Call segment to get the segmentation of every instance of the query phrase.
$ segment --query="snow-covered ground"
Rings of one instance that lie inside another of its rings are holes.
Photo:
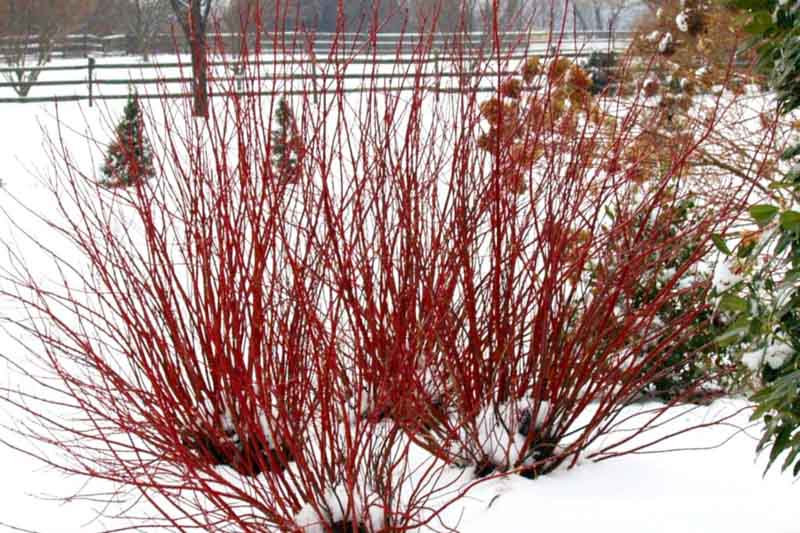
[[[568,471],[560,471],[535,481],[511,478],[477,487],[471,494],[474,499],[460,531],[467,533],[490,531],[517,533],[535,531],[647,533],[708,533],[768,532],[797,533],[800,529],[797,519],[797,486],[790,478],[773,471],[761,478],[766,457],[756,460],[753,454],[758,427],[748,425],[746,412],[731,421],[733,425],[697,430],[666,442],[656,449],[683,449],[668,453],[649,453],[612,459],[598,463],[586,463]],[[722,400],[679,417],[664,432],[700,422],[743,405],[744,400]]]
[[[797,486],[790,477],[774,471],[762,478],[765,457],[757,460],[752,456],[758,427],[748,427],[747,413],[741,413],[728,425],[698,430],[667,442],[662,448],[681,448],[685,450],[628,456],[599,463],[583,463],[573,469],[559,471],[534,481],[518,477],[491,480],[478,485],[442,515],[443,522],[461,533],[559,531],[565,533],[601,532],[616,533],[751,533],[755,531],[774,533],[797,533],[800,529],[797,518]],[[97,513],[120,509],[119,504],[106,508],[102,493],[109,487],[97,482],[82,488],[82,480],[55,473],[19,453],[4,450],[0,457],[4,481],[0,486],[0,531],[12,531],[11,525],[38,532],[101,531],[121,524],[107,518],[96,519]],[[698,408],[672,422],[663,432],[672,431],[740,408],[746,403],[741,400],[721,400],[708,407]],[[98,493],[95,501],[58,502],[50,497],[68,497],[79,489],[84,493]],[[146,503],[139,503],[132,514],[151,511]]]
[[[692,532],[715,533],[800,533],[796,501],[800,490],[791,477],[774,471],[762,478],[765,459],[753,457],[760,428],[749,423],[745,399],[720,400],[707,407],[675,408],[675,417],[656,434],[667,434],[741,410],[727,424],[697,430],[667,441],[654,449],[680,451],[631,455],[598,463],[584,463],[571,470],[561,470],[534,481],[516,477],[492,480],[479,484],[442,515],[445,525],[463,533],[558,531],[562,533],[604,532],[625,533]],[[135,497],[106,507],[109,486],[96,481],[84,488],[84,480],[56,473],[21,452],[4,447],[0,453],[0,532],[20,530],[47,533],[92,532],[124,525],[107,518],[96,519],[98,513],[112,514],[135,502]],[[51,213],[54,199],[35,177],[37,169],[47,170],[40,126],[53,125],[53,106],[41,104],[0,104],[0,147],[0,174],[5,190],[0,192],[0,207],[25,228],[27,214],[12,205],[6,191],[46,218]],[[88,110],[72,103],[58,106],[63,120],[80,133],[88,122],[94,126],[120,114],[124,102],[115,102]],[[29,382],[21,382],[13,368],[1,368],[0,386],[36,394],[41,391]],[[0,329],[0,352],[14,361],[16,346],[5,329]],[[0,217],[0,241],[14,243],[17,239],[6,217]],[[0,407],[0,425],[16,425],[20,414],[4,407]],[[35,446],[1,429],[0,438],[21,447]],[[16,316],[20,310],[0,300],[0,319]],[[153,513],[147,502],[139,502],[128,512],[132,515]],[[68,501],[75,492],[97,495],[93,500]],[[36,238],[57,246],[56,236],[40,232]],[[86,146],[75,146],[75,154],[82,153]],[[47,264],[34,265],[46,273]]]

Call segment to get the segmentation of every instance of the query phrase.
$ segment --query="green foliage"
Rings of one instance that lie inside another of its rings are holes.
[[[763,450],[772,442],[767,470],[783,452],[788,452],[781,465],[782,472],[792,466],[792,472],[796,477],[800,472],[800,433],[797,429],[799,421],[797,415],[800,410],[800,399],[798,399],[797,389],[800,382],[800,370],[795,370],[778,376],[752,398],[759,406],[753,417],[755,419],[764,417],[765,431],[758,445],[758,451]]]
[[[731,252],[727,244],[720,234],[712,234],[711,238],[714,245],[720,252],[727,256],[731,255]]]
[[[783,112],[789,112],[800,106],[800,92],[797,91],[798,81],[797,75],[800,71],[800,27],[798,27],[798,14],[793,2],[785,2],[783,6],[778,0],[728,0],[728,4],[746,12],[744,29],[753,37],[748,44],[757,51],[759,68],[769,77],[770,84],[775,91]]]
[[[142,112],[138,99],[135,94],[130,94],[124,111],[124,115],[117,127],[115,133],[115,140],[109,145],[106,157],[101,170],[102,176],[100,184],[106,187],[120,187],[132,185],[139,183],[154,176],[153,155],[152,149],[144,134],[144,124]]]
[[[781,205],[761,204],[750,207],[750,214],[759,228],[758,239],[743,239],[739,244],[737,254],[748,274],[745,281],[732,288],[723,298],[730,303],[734,297],[747,303],[734,310],[735,320],[726,335],[730,338],[744,339],[754,350],[742,355],[760,376],[762,387],[752,398],[758,404],[753,420],[764,419],[765,430],[757,450],[770,449],[768,470],[782,454],[787,453],[780,469],[786,470],[791,467],[794,475],[800,474],[800,344],[800,311],[800,212],[791,208],[800,197],[800,166],[796,163],[800,152],[800,143],[785,150],[781,158],[784,162],[795,163],[790,170],[770,184],[776,198],[781,198]],[[759,68],[765,73],[775,94],[780,112],[786,114],[800,107],[800,28],[796,1],[782,2],[776,0],[724,0],[727,5],[743,11],[742,24],[751,37],[748,46],[757,52]]]
[[[778,208],[771,205],[759,204],[751,207],[749,210],[752,217],[758,224],[762,226],[768,224],[778,213]]]
[[[275,127],[271,132],[271,150],[273,167],[274,171],[284,183],[295,183],[299,178],[301,168],[300,163],[301,144],[297,129],[296,120],[293,112],[285,97],[281,97],[278,102],[274,117]]]
[[[717,310],[702,304],[708,295],[705,285],[701,280],[704,276],[699,272],[687,272],[677,278],[676,287],[685,287],[660,310],[658,317],[663,323],[672,323],[700,309],[692,321],[694,334],[676,345],[664,363],[659,377],[652,383],[651,392],[661,400],[669,401],[676,397],[688,400],[703,400],[702,391],[693,391],[689,388],[700,382],[705,383],[713,390],[729,390],[737,380],[737,367],[728,350],[718,345],[715,340],[725,326]],[[669,225],[669,236],[673,237],[684,231],[698,207],[692,201],[679,203]],[[679,272],[696,250],[697,244],[691,244],[686,246],[675,256],[663,265],[667,272]],[[661,274],[659,284],[676,282],[673,276]],[[644,305],[650,302],[650,296],[645,292],[639,304]],[[742,305],[737,302],[730,302],[737,307]]]
[[[592,95],[596,95],[604,91],[607,87],[615,85],[619,82],[616,79],[616,72],[618,61],[617,55],[614,51],[608,52],[594,50],[586,62],[584,68],[589,74],[592,84],[590,91]]]
[[[732,355],[732,351],[720,346],[716,340],[726,326],[718,310],[705,304],[708,294],[706,274],[696,269],[686,269],[692,258],[698,251],[698,243],[681,238],[687,227],[691,227],[701,207],[691,200],[684,200],[663,209],[660,216],[641,219],[640,223],[644,225],[643,234],[659,235],[664,244],[661,253],[651,259],[654,267],[650,275],[641,277],[629,293],[621,299],[621,307],[625,310],[639,309],[655,304],[658,297],[668,291],[673,295],[659,307],[653,325],[658,331],[658,324],[674,324],[687,317],[692,317],[689,329],[693,334],[676,342],[670,338],[671,331],[663,330],[648,345],[654,346],[666,341],[673,345],[667,357],[660,361],[656,367],[651,366],[646,369],[657,377],[641,392],[643,396],[668,402],[677,399],[684,401],[705,401],[709,394],[725,391],[738,384],[738,366]],[[730,305],[741,309],[743,302],[736,302],[731,295]],[[709,387],[704,390],[696,390],[697,383],[704,383]],[[727,249],[727,244],[720,238],[716,245]]]
[[[752,398],[758,405],[752,419],[763,419],[766,428],[757,450],[771,447],[768,469],[782,452],[789,452],[781,468],[788,469],[800,454],[800,313],[798,309],[800,301],[800,213],[764,204],[751,208],[751,214],[755,223],[760,226],[757,242],[750,237],[739,242],[737,257],[746,273],[745,278],[722,294],[718,306],[732,315],[731,325],[717,340],[722,343],[738,341],[750,349],[741,356],[761,382],[761,387]],[[800,473],[800,459],[793,467],[794,474]]]

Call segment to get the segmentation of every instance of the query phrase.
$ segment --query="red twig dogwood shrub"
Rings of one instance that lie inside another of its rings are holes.
[[[49,143],[60,222],[41,214],[41,221],[67,245],[38,244],[55,271],[43,280],[26,257],[15,256],[2,293],[22,304],[28,318],[18,323],[22,345],[58,380],[48,391],[15,403],[37,417],[42,430],[31,435],[65,451],[72,460],[65,470],[137,488],[171,526],[181,528],[301,531],[399,531],[438,526],[437,516],[477,479],[494,472],[517,471],[533,477],[587,454],[600,458],[618,452],[631,436],[615,437],[622,411],[660,374],[675,345],[690,336],[703,303],[667,324],[656,320],[659,310],[683,293],[707,288],[700,278],[685,286],[683,276],[698,269],[710,247],[710,234],[727,226],[736,214],[735,185],[719,183],[721,202],[674,233],[666,231],[691,192],[680,182],[688,159],[714,123],[688,133],[659,166],[622,155],[641,132],[642,97],[593,100],[584,71],[558,54],[519,63],[504,49],[497,21],[488,21],[495,47],[470,53],[456,39],[444,57],[449,74],[434,70],[430,34],[413,41],[412,53],[386,68],[376,59],[376,22],[354,57],[341,27],[325,65],[312,54],[295,67],[315,69],[306,79],[291,78],[292,54],[251,61],[244,42],[239,81],[213,80],[210,120],[195,121],[188,103],[160,99],[147,116],[158,177],[125,189],[100,189],[91,167],[73,155],[73,139],[64,123]],[[291,177],[275,164],[273,127],[279,109],[291,114]],[[665,412],[665,406],[647,415],[633,433],[642,432]],[[643,300],[636,293],[659,277],[668,279]],[[387,91],[384,67],[400,77],[401,86]],[[47,412],[52,408],[80,416],[73,424]]]
[[[642,93],[624,100],[593,100],[588,75],[570,60],[556,55],[545,61],[535,58],[522,64],[518,77],[495,76],[497,93],[483,100],[461,94],[443,104],[410,98],[401,121],[357,121],[368,128],[361,136],[371,141],[342,173],[347,181],[344,195],[322,190],[325,231],[331,235],[323,247],[332,288],[344,307],[353,367],[371,398],[364,415],[391,418],[425,449],[458,465],[470,465],[478,476],[509,468],[533,477],[586,454],[601,458],[630,440],[630,436],[613,440],[621,409],[638,399],[651,383],[700,354],[690,353],[676,364],[671,358],[675,349],[705,326],[697,318],[708,308],[703,298],[709,279],[702,276],[703,261],[711,248],[711,234],[725,230],[738,213],[737,192],[745,194],[747,186],[728,180],[706,188],[703,193],[723,200],[687,221],[682,206],[701,199],[683,183],[694,150],[715,127],[715,119],[686,134],[674,145],[660,147],[656,165],[649,153],[634,158],[626,150],[644,136],[651,118]],[[695,301],[679,316],[665,323],[660,316],[670,302],[690,293]],[[673,403],[693,396],[712,375],[699,376],[671,399]],[[643,421],[637,434],[655,422],[664,409]],[[418,145],[427,146],[422,160],[410,149]],[[601,437],[605,444],[600,450],[590,448]]]
[[[285,165],[277,164],[273,120],[286,110],[279,101],[287,75],[282,61],[249,64],[246,53],[240,60],[246,73],[233,83],[218,79],[214,92],[238,93],[215,101],[208,121],[195,121],[188,107],[164,98],[146,111],[157,177],[124,190],[98,187],[94,167],[74,156],[74,139],[66,122],[47,140],[54,172],[50,184],[60,216],[40,215],[38,220],[63,243],[37,242],[38,252],[52,264],[59,282],[52,286],[24,256],[13,257],[2,293],[22,304],[28,317],[17,324],[22,344],[58,382],[47,393],[12,402],[37,417],[41,429],[29,434],[67,453],[69,465],[50,460],[65,470],[139,489],[170,526],[181,528],[301,531],[400,530],[425,525],[454,497],[454,480],[443,478],[444,460],[412,456],[413,441],[399,428],[366,411],[376,382],[345,323],[349,311],[330,264],[336,236],[322,230],[330,207],[327,185],[337,161],[379,156],[368,137],[371,114],[346,114],[346,108],[379,97],[380,79],[375,61],[359,78],[367,91],[351,100],[337,68],[321,77],[330,86],[318,101],[313,87],[300,84],[293,105],[291,180],[284,175]],[[418,77],[430,52],[428,43],[420,42],[405,77],[410,95],[419,100],[425,93],[424,81]],[[328,129],[344,131],[357,146],[331,145]],[[411,139],[405,156],[426,158],[423,143]],[[355,230],[359,221],[337,220]],[[19,369],[35,380],[29,367]],[[370,194],[381,184],[369,184]]]

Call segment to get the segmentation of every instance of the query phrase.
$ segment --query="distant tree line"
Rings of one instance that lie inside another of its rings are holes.
[[[226,30],[239,29],[241,19],[252,20],[257,11],[264,29],[293,30],[305,29],[319,32],[352,31],[362,31],[374,28],[381,32],[453,31],[479,29],[480,21],[492,2],[487,0],[383,0],[376,2],[369,0],[343,0],[340,7],[339,2],[328,0],[232,0],[220,11]],[[510,23],[513,19],[512,14],[519,14],[526,2],[519,0],[508,0],[500,3],[504,21]]]
[[[621,15],[633,6],[655,4],[661,0],[573,0],[569,2],[558,0],[394,0],[343,0],[339,11],[339,0],[210,0],[210,17],[219,22],[222,31],[238,31],[243,18],[253,23],[255,10],[259,10],[263,28],[292,30],[303,29],[324,32],[365,30],[374,25],[382,32],[479,30],[494,21],[493,6],[498,7],[497,22],[503,29],[518,29],[531,23],[542,28],[567,22],[566,27],[581,30],[597,30],[620,29]],[[140,41],[139,46],[145,50],[152,34],[171,31],[178,21],[170,0],[0,0],[0,32],[5,35],[28,32],[31,22],[49,32],[56,26],[59,32],[86,32],[100,35],[127,34]]]
[[[101,3],[94,0],[62,0],[58,1],[36,0],[0,0],[0,36],[3,40],[3,59],[6,64],[17,69],[5,76],[14,86],[16,92],[21,96],[26,96],[38,78],[40,71],[29,67],[40,66],[50,61],[55,40],[78,27]]]
[[[478,31],[496,23],[504,30],[517,30],[532,26],[544,29],[552,26],[578,30],[616,30],[632,20],[623,16],[627,12],[634,12],[636,7],[646,5],[640,0],[512,0],[383,0],[377,2],[370,0],[343,0],[341,12],[337,0],[231,0],[219,10],[227,30],[239,29],[242,18],[247,17],[252,20],[254,12],[258,9],[265,28],[275,28],[277,19],[282,22],[276,26],[289,30],[302,28],[323,32],[333,32],[340,28],[350,32],[368,28],[374,23],[381,32],[452,31],[463,30]]]

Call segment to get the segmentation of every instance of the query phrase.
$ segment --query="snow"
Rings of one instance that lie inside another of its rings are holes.
[[[495,531],[506,533],[526,533],[534,531],[633,533],[644,531],[650,533],[697,532],[742,533],[756,531],[775,533],[797,533],[798,529],[794,516],[796,489],[789,477],[772,472],[762,479],[766,456],[754,461],[752,451],[759,431],[747,421],[750,412],[744,412],[731,421],[735,427],[713,427],[680,436],[664,445],[661,449],[684,448],[688,451],[634,455],[596,463],[586,462],[571,470],[560,470],[534,481],[516,477],[497,479],[479,485],[469,493],[470,504],[464,511],[460,533]],[[683,414],[662,430],[704,421],[744,405],[743,400],[720,400],[709,406],[690,410],[686,406],[675,410]]]
[[[327,523],[327,517],[323,516],[319,516],[322,514],[311,504],[307,503],[301,509],[295,516],[294,519],[297,525],[305,531],[305,533],[324,533],[324,524]]]
[[[676,17],[675,21],[677,26],[680,31],[685,33],[689,31],[689,18],[690,14],[685,10],[682,10]]]
[[[796,352],[789,344],[782,342],[778,342],[769,346],[765,352],[764,357],[767,364],[773,369],[778,369]]]
[[[623,460],[583,465],[574,471],[556,473],[535,482],[514,478],[478,487],[471,495],[480,511],[474,519],[466,519],[461,533],[479,533],[489,531],[508,533],[527,533],[534,531],[632,533],[645,531],[649,533],[724,533],[745,532],[796,533],[799,525],[788,516],[796,506],[789,496],[797,488],[786,485],[780,490],[773,479],[761,480],[757,471],[740,458],[728,455],[733,448],[745,455],[754,443],[749,439],[743,438],[720,449],[627,458]]]
[[[749,369],[754,372],[759,370],[762,364],[764,357],[764,350],[760,349],[746,352],[742,354],[741,359],[743,364]]]
[[[274,433],[273,428],[275,428],[280,416],[279,410],[277,406],[273,404],[269,416],[265,410],[261,409],[259,413],[259,424],[267,445],[271,449],[277,449],[279,445]]]
[[[662,37],[658,44],[658,51],[663,54],[668,53],[671,49],[673,42],[673,37],[671,33],[667,32]]]
[[[374,403],[369,390],[365,387],[363,387],[354,393],[348,400],[346,406],[346,417],[352,422],[359,418],[367,416],[373,408]]]
[[[303,528],[306,533],[324,533],[324,525],[330,525],[347,520],[347,504],[348,498],[346,489],[343,485],[339,485],[332,489],[330,488],[326,489],[322,499],[323,501],[321,505],[317,504],[306,503],[296,516],[295,520],[299,526]],[[354,512],[355,517],[360,513]]]
[[[306,503],[297,514],[294,519],[298,526],[302,528],[305,533],[325,533],[325,526],[352,520],[355,516],[356,521],[367,525],[373,532],[381,529],[384,523],[384,516],[379,503],[379,499],[375,493],[369,493],[364,496],[357,486],[354,497],[355,505],[350,509],[348,503],[348,491],[344,485],[340,484],[335,487],[326,489],[323,495],[321,504]]]
[[[648,96],[654,95],[657,93],[660,82],[655,74],[651,73],[644,81],[642,86],[644,94]]]
[[[530,399],[526,399],[515,402],[507,402],[497,406],[489,406],[482,409],[477,418],[477,429],[483,453],[492,463],[504,469],[509,467],[521,458],[521,451],[524,446],[527,434],[536,430],[544,423],[550,411],[550,404],[545,401],[540,402],[537,410]],[[532,413],[536,411],[536,420],[531,421]]]
[[[742,356],[742,362],[752,371],[758,371],[766,363],[770,368],[778,370],[796,351],[788,344],[782,341],[776,341],[766,347],[746,352]]]
[[[742,280],[741,276],[734,274],[726,261],[719,261],[716,266],[713,274],[712,283],[713,288],[718,292],[724,292]]]
[[[658,446],[657,450],[684,449],[680,452],[636,454],[597,463],[582,461],[575,469],[561,469],[533,481],[515,476],[490,479],[477,484],[442,514],[442,522],[460,533],[556,531],[560,533],[668,533],[754,533],[798,533],[797,488],[790,476],[773,471],[762,478],[766,457],[753,457],[760,427],[749,422],[749,405],[745,399],[724,399],[707,406],[675,406],[657,434],[664,435],[729,414],[738,413],[727,423],[683,434]],[[117,488],[97,480],[84,487],[85,479],[56,473],[22,452],[3,445],[0,455],[0,471],[7,482],[0,484],[0,531],[12,531],[12,526],[43,533],[93,532],[120,526],[120,521],[98,517],[98,513],[112,514],[136,502],[131,514],[153,516],[156,510],[133,493],[106,508],[106,495]],[[46,126],[53,123],[54,105],[6,104],[2,106],[5,127],[0,128],[4,189],[0,191],[0,210],[53,246],[60,247],[57,235],[13,204],[6,191],[40,214],[53,213],[55,201],[31,174],[46,163],[42,154],[39,121]],[[518,426],[529,402],[484,410],[478,418],[487,454],[505,461],[506,451],[518,446],[519,432],[506,429]],[[295,517],[308,533],[322,531],[319,521],[343,518],[347,491],[342,484],[325,489],[316,505],[305,504]],[[95,127],[120,114],[124,101],[88,110],[75,104],[60,104],[59,113],[80,138],[86,120]],[[355,512],[376,528],[383,523],[383,515],[370,488],[356,486]],[[746,355],[755,370],[765,363],[780,366],[793,348],[781,342]],[[40,386],[23,379],[7,364],[0,386],[38,394]],[[714,273],[714,285],[720,290],[739,281],[723,262]],[[33,451],[33,445],[4,428],[0,433],[2,443]],[[0,351],[12,358],[16,341],[4,326],[0,331]],[[11,244],[24,242],[2,216],[0,237]],[[16,427],[20,414],[2,405],[0,425]],[[0,301],[0,316],[4,321],[19,316],[20,310],[6,301]],[[68,497],[81,491],[100,495],[93,499],[59,502],[51,497]],[[368,410],[371,399],[363,392],[351,407],[356,413]],[[541,404],[533,426],[540,424],[549,413],[549,405]],[[47,276],[49,264],[45,261],[32,261],[31,268]],[[75,144],[76,158],[88,162],[85,145]],[[270,423],[262,413],[262,426],[268,439],[272,438]],[[647,405],[631,405],[621,416],[646,409]],[[629,446],[643,443],[639,436]],[[235,425],[227,412],[228,425]],[[26,254],[32,250],[19,244]],[[463,479],[464,485],[475,480]]]
[[[755,531],[774,533],[797,533],[796,510],[797,487],[790,477],[773,472],[761,478],[766,456],[754,461],[753,452],[758,434],[758,428],[749,424],[747,411],[730,421],[737,427],[721,426],[696,431],[665,444],[662,449],[676,447],[690,449],[685,451],[627,456],[598,463],[584,462],[572,470],[560,470],[534,481],[516,476],[489,480],[477,485],[442,518],[460,533],[483,533],[490,531],[509,533],[555,530],[565,533],[583,533],[587,531],[602,533],[674,533],[751,533]],[[37,499],[36,494],[63,494],[65,490],[78,490],[80,481],[41,470],[36,464],[17,453],[2,453],[3,472],[15,483],[4,483],[0,489],[4,504],[0,525],[11,524],[43,533],[96,532],[115,523],[109,520],[89,523],[101,505],[75,501],[64,505],[51,501]],[[745,405],[744,400],[723,400],[683,415],[662,429],[666,432],[716,417]],[[319,512],[311,505],[305,505],[296,517],[306,533],[322,532]],[[343,486],[338,486],[325,491],[323,503],[334,513],[342,514]],[[368,508],[371,523],[381,523],[379,508],[374,505]],[[372,502],[373,495],[359,501]]]

